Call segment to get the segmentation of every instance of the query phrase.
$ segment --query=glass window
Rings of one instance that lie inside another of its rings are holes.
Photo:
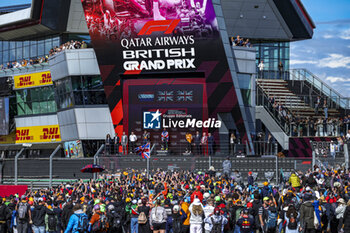
[[[28,59],[30,56],[30,51],[29,46],[27,46],[23,48],[23,57],[24,59]]]
[[[45,50],[44,43],[39,43],[38,46],[38,55],[37,56],[39,57],[44,56],[45,52]]]
[[[41,113],[40,108],[40,103],[42,102],[36,102],[38,101],[34,102],[33,101],[32,106],[33,114],[40,114]]]
[[[23,46],[28,46],[29,45],[29,41],[24,41],[23,44]]]
[[[11,41],[10,42],[10,49],[15,49],[16,43],[17,42]]]
[[[9,48],[9,42],[7,41],[3,41],[3,50],[8,50]]]
[[[2,54],[3,56],[3,62],[6,63],[9,61],[9,51],[7,50],[2,52],[4,53]]]
[[[13,50],[10,50],[10,56],[9,60],[12,62],[16,60],[15,51],[15,49],[11,49]]]
[[[23,59],[23,55],[22,51],[23,47],[17,47],[16,50],[16,60],[18,61]]]
[[[37,49],[37,44],[31,44],[30,49],[30,57],[33,58],[38,56]]]

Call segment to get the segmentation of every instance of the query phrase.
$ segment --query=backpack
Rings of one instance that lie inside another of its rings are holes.
[[[22,203],[22,201],[19,205],[17,212],[18,212],[18,216],[19,220],[26,220],[27,218],[27,214],[28,208],[26,203]]]
[[[98,232],[103,230],[106,229],[106,216],[102,214],[99,214],[100,216],[99,220],[94,223],[92,227],[92,231],[94,232]]]
[[[211,232],[212,233],[221,233],[222,231],[222,217],[220,217],[220,220],[216,221],[215,222],[213,218],[212,217],[212,222],[213,226]]]
[[[269,209],[268,212],[268,218],[266,223],[267,229],[272,229],[276,227],[277,225],[277,211],[273,212]]]
[[[78,226],[76,230],[77,231],[80,233],[84,233],[88,232],[89,222],[87,216],[82,214],[81,215],[77,215],[76,213],[76,215],[78,218]]]
[[[164,211],[164,208],[162,208],[156,207],[152,213],[152,219],[153,219],[155,223],[162,223],[164,219],[163,218],[165,209]]]
[[[174,216],[173,221],[173,233],[181,233],[182,231],[182,226],[181,217],[177,217],[175,218]]]
[[[288,225],[287,224],[288,229],[292,230],[296,230],[298,226],[297,219],[293,217],[292,216],[289,220]]]
[[[146,224],[147,222],[147,218],[144,212],[141,212],[138,217],[138,223],[141,224]]]
[[[116,212],[114,212],[113,215],[112,227],[115,229],[120,229],[122,226],[122,218],[120,214]]]
[[[57,225],[57,219],[56,214],[52,212],[53,213],[48,213],[48,227],[49,231],[56,231]]]

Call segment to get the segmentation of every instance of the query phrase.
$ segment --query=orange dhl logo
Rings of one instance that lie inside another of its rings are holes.
[[[52,128],[43,128],[43,135],[40,136],[40,138],[44,140],[51,139],[60,139],[60,135],[58,133],[58,127],[54,127]]]
[[[34,83],[34,81],[31,81],[31,76],[22,76],[24,77],[20,77],[19,80],[18,86],[21,86],[19,87],[24,86],[33,85]]]
[[[50,73],[44,73],[45,74],[42,74],[40,82],[39,80],[40,84],[52,83],[50,82],[52,82],[51,75]]]
[[[33,140],[33,136],[29,136],[29,129],[25,129],[21,130],[16,130],[16,141],[26,141]]]

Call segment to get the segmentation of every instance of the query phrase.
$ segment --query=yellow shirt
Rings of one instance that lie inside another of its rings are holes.
[[[192,135],[190,134],[186,134],[186,141],[190,143],[192,142]]]

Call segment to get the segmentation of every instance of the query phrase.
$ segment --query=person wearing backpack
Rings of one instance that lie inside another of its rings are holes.
[[[267,214],[267,216],[266,221],[264,227],[265,225],[265,231],[263,232],[271,233],[275,233],[276,231],[277,224],[278,212],[273,202],[270,202],[266,212]]]
[[[46,232],[49,233],[58,233],[58,219],[57,215],[52,208],[48,208],[46,212],[45,218]]]
[[[210,228],[210,233],[223,233],[224,227],[224,225],[226,225],[228,221],[228,219],[222,215],[220,214],[220,210],[217,206],[214,210],[214,211],[209,217],[205,218],[204,222],[209,224]]]
[[[213,199],[209,199],[207,202],[209,203],[204,207],[204,212],[205,218],[207,218],[213,214],[214,212],[215,206],[214,208],[214,203]],[[205,223],[204,227],[205,233],[210,233],[211,228],[209,223]]]
[[[32,228],[34,233],[45,233],[45,217],[47,209],[44,204],[43,198],[40,197],[38,200],[38,204],[36,205],[32,211],[32,219],[33,223]]]
[[[238,220],[236,224],[238,225],[240,229],[240,233],[253,233],[254,231],[254,218],[249,216],[249,211],[248,209],[244,209],[242,214],[240,218]]]
[[[165,233],[166,227],[167,215],[165,210],[161,205],[161,200],[158,198],[156,201],[156,206],[151,210],[150,219],[150,224],[151,228],[153,231],[153,233]]]
[[[71,216],[68,222],[68,224],[64,232],[65,233],[86,233],[88,232],[89,224],[88,218],[86,214],[83,212],[82,207],[80,204],[75,204],[75,205],[72,210],[73,210],[73,214]]]
[[[33,222],[32,221],[32,218],[30,209],[30,205],[27,203],[26,196],[24,195],[22,195],[20,202],[17,204],[16,209],[16,217],[17,229],[17,233],[27,233],[28,231],[29,223]]]
[[[148,217],[150,212],[150,208],[151,207],[147,206],[147,198],[143,198],[141,201],[141,205],[139,207],[138,205],[137,212],[139,213],[138,220],[138,232],[143,233],[151,233],[150,226],[148,219]]]
[[[94,232],[99,232],[99,233],[103,232],[107,232],[108,228],[108,223],[106,215],[103,212],[105,211],[102,211],[102,206],[101,206],[97,204],[97,205],[94,206],[94,210],[95,212],[92,217],[89,224],[91,227],[91,231]]]
[[[0,233],[6,233],[7,231],[7,222],[11,217],[11,212],[9,208],[3,203],[3,200],[1,196],[0,197]]]
[[[299,224],[298,213],[295,208],[294,206],[289,206],[288,210],[285,216],[286,221],[285,226],[285,233],[298,233],[299,231]]]
[[[53,204],[53,212],[56,214],[57,218],[57,232],[60,233],[62,229],[62,221],[61,223],[62,215],[62,211],[58,206],[58,202],[54,201]]]
[[[175,205],[173,208],[172,218],[173,220],[172,225],[172,229],[173,233],[182,233],[183,224],[187,217],[187,216],[184,210],[180,208],[180,206],[179,205]]]

